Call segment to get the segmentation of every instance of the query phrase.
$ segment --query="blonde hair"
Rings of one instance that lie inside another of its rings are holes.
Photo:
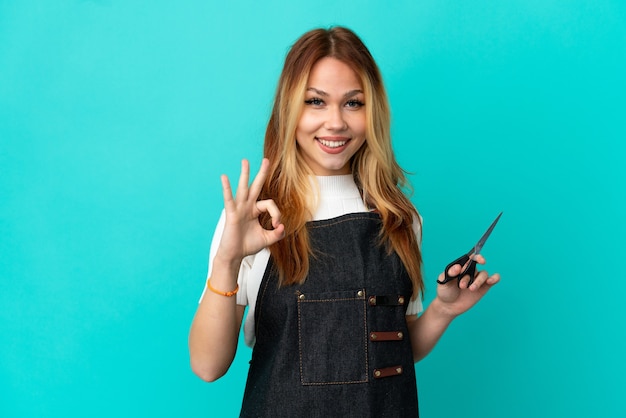
[[[390,253],[394,250],[402,261],[413,283],[413,299],[423,292],[424,287],[421,272],[421,254],[417,239],[412,228],[413,220],[419,222],[419,214],[402,189],[409,186],[405,173],[396,161],[391,144],[389,105],[379,69],[370,53],[358,36],[348,29],[341,27],[335,27],[328,29],[316,29],[308,32],[298,39],[289,51],[279,80],[273,108],[265,135],[264,156],[270,160],[270,172],[261,193],[261,199],[273,199],[281,211],[286,234],[284,238],[269,248],[282,285],[305,282],[309,269],[309,260],[313,255],[309,240],[306,224],[310,219],[315,195],[310,179],[312,172],[301,156],[295,140],[295,133],[304,104],[304,97],[311,69],[321,58],[332,57],[345,63],[353,69],[361,81],[365,98],[366,122],[366,141],[352,159],[351,164],[352,174],[366,205],[378,211],[382,219],[381,244],[386,245]],[[271,227],[271,221],[267,214],[260,217],[264,227]]]

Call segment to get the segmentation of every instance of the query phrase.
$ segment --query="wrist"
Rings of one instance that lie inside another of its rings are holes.
[[[231,297],[237,294],[239,290],[239,286],[238,283],[234,289],[234,290],[225,291],[214,288],[211,283],[211,279],[209,278],[206,283],[208,289],[212,292],[219,295],[226,297]]]
[[[237,281],[242,260],[236,259],[224,258],[218,251],[212,261],[212,266],[210,276],[207,280],[207,288],[214,293],[226,296],[232,296],[237,293],[238,289]]]
[[[449,307],[447,303],[443,301],[437,296],[433,300],[430,304],[429,307],[437,317],[450,322],[455,319],[459,315],[454,310]]]
[[[223,270],[233,273],[238,274],[243,258],[238,258],[226,257],[218,251],[215,256],[213,260],[213,268],[220,268],[218,269]]]

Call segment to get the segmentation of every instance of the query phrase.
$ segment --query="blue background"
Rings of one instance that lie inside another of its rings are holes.
[[[177,1],[0,1],[0,417],[106,417],[235,416],[239,408],[250,350],[242,345],[227,376],[210,385],[193,376],[188,364],[187,332],[204,284],[210,239],[222,205],[219,174],[236,175],[241,157],[259,164],[264,130],[284,54],[297,37],[310,28],[340,24],[353,28],[364,40],[381,66],[392,105],[394,146],[416,189],[412,198],[424,217],[424,260],[428,289],[425,302],[432,300],[436,276],[446,263],[468,249],[501,210],[505,213],[485,248],[489,271],[501,271],[503,280],[484,301],[453,324],[432,354],[416,366],[423,417],[626,417],[626,360],[623,259],[626,176],[626,6],[623,0],[576,0],[339,2]]]

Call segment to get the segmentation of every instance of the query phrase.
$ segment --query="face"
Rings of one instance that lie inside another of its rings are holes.
[[[350,160],[365,142],[366,119],[363,87],[356,73],[346,64],[334,58],[326,57],[317,62],[312,68],[307,85],[304,108],[296,129],[296,139],[300,153],[315,175],[322,176],[350,174]]]

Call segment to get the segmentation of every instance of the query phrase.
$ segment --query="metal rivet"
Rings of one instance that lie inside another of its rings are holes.
[[[374,373],[375,377],[380,377],[381,373],[379,370],[376,370]]]
[[[400,367],[396,368],[396,370],[397,374],[401,374],[402,373],[402,369],[403,368]]]
[[[357,296],[359,297],[363,297],[363,292],[364,291],[360,290],[357,292]]]
[[[303,294],[301,294],[297,297],[301,300],[304,300],[305,299],[305,295]]]
[[[402,339],[403,338],[403,334],[402,332],[398,332],[397,335],[399,339]]]
[[[370,336],[370,337],[372,340],[376,340],[377,339],[377,335],[375,333],[371,333]]]
[[[400,304],[404,304],[405,299],[403,298],[405,297],[400,296],[398,299],[398,303]]]
[[[373,306],[374,305],[376,305],[376,297],[374,296],[370,296],[369,300],[369,304]]]

